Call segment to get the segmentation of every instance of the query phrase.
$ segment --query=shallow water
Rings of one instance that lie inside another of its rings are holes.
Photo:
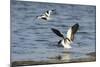
[[[60,4],[49,4],[45,3],[27,2],[18,2],[15,1],[11,3],[11,61],[27,61],[31,60],[36,61],[43,61],[58,59],[55,57],[59,56],[61,57],[60,61],[66,61],[68,62],[73,59],[84,58],[89,58],[89,56],[85,54],[92,52],[95,52],[95,21],[95,6],[90,6],[74,5],[68,4],[70,5]],[[60,38],[54,34],[51,30],[51,28],[55,28],[60,30],[60,31],[64,33],[65,37],[66,36],[66,32],[68,29],[70,27],[76,23],[79,23],[80,27],[78,32],[76,33],[74,43],[73,41],[72,48],[70,49],[64,49],[63,47],[59,47],[58,48],[57,43],[61,38]],[[36,16],[43,14],[46,10],[50,10],[48,9],[56,9],[56,14],[52,14],[51,17],[52,18],[48,21],[40,20],[41,19],[36,19]]]

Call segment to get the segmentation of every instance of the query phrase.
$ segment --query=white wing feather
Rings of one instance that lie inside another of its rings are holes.
[[[67,32],[67,36],[66,37],[70,40],[71,40],[72,34],[72,29],[70,27]]]

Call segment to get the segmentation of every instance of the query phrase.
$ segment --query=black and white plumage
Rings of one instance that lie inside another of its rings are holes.
[[[50,10],[46,11],[43,15],[37,16],[38,19],[49,20],[50,18],[51,13],[55,11],[56,10]]]
[[[71,48],[71,45],[69,45],[73,42],[75,33],[76,33],[79,28],[79,24],[77,23],[75,24],[70,28],[68,29],[66,37],[64,37],[64,36],[59,30],[52,28],[51,29],[55,34],[62,38],[63,39],[59,41],[58,44],[64,45],[62,46],[65,48]]]

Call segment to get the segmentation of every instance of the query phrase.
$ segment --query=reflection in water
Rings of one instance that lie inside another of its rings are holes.
[[[58,59],[62,61],[68,61],[66,62],[70,61],[71,57],[70,54],[66,54],[68,53],[60,55],[59,54]]]
[[[66,53],[59,55],[58,55],[54,57],[50,57],[49,59],[50,59],[58,61],[56,60],[60,61],[62,61],[65,62],[63,61],[69,62],[71,58],[71,55],[68,53],[64,54]]]

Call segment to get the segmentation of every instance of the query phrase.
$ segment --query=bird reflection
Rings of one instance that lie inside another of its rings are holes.
[[[69,62],[71,58],[70,54],[68,53],[63,53],[65,54],[58,55],[54,57],[50,58],[51,59],[52,59],[63,62]]]

